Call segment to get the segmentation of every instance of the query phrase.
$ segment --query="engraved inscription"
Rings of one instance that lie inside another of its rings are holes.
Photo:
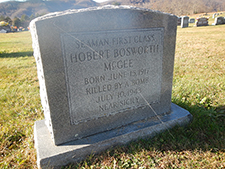
[[[160,100],[162,68],[163,46],[163,28],[153,28],[149,29],[121,30],[113,31],[91,32],[80,33],[62,34],[61,38],[65,68],[68,96],[71,124],[77,124],[102,117],[116,114],[127,110],[128,109],[134,109],[146,105],[145,99],[150,103],[161,101]]]

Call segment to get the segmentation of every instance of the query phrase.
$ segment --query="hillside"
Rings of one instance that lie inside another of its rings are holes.
[[[35,16],[45,14],[51,12],[61,11],[69,9],[76,9],[89,7],[98,5],[99,4],[91,0],[78,0],[76,1],[40,1],[35,3],[29,2],[23,2],[11,1],[3,3],[0,3],[0,17],[1,15],[5,16],[9,16],[12,20],[15,17],[19,17],[19,18],[23,15],[31,16],[31,15]]]
[[[171,13],[177,15],[188,15],[192,14],[201,13],[215,12],[224,11],[225,9],[225,1],[223,0],[175,0],[111,0],[109,1],[101,4],[108,5],[106,4],[123,5],[130,5],[147,8],[164,12]]]
[[[91,0],[47,0],[49,1],[41,0],[27,0],[27,2],[21,2],[11,1],[3,3],[0,3],[0,16],[8,16],[12,19],[16,17],[21,18],[22,15],[27,15],[28,17],[32,16],[33,17],[45,14],[51,12],[61,11],[69,9],[76,9],[90,7],[95,6],[112,4],[113,5],[129,5],[147,8],[164,12],[171,13],[177,15],[187,15],[199,13],[203,13],[223,11],[225,10],[225,1],[223,0],[165,0],[111,0],[104,3],[99,4]]]

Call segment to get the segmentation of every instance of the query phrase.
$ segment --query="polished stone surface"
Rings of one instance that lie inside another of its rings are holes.
[[[150,10],[127,6],[104,6],[102,7],[76,10],[72,10],[45,15],[32,21],[30,25],[33,43],[34,55],[37,63],[38,75],[40,86],[41,100],[44,111],[45,119],[45,123],[51,135],[54,144],[58,145],[124,126],[148,118],[154,117],[155,113],[149,108],[148,104],[150,104],[156,113],[160,115],[171,112],[171,98],[174,60],[175,47],[177,24],[177,17],[173,15]]]

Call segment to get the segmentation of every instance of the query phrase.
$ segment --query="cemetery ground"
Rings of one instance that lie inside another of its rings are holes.
[[[65,168],[152,168],[221,168],[225,167],[225,37],[225,25],[217,25],[219,26],[195,27],[191,27],[182,29],[178,27],[174,72],[172,102],[188,110],[193,116],[193,122],[184,127],[176,127],[170,130],[160,134],[151,139],[147,138],[141,139],[124,146],[118,146],[110,149],[97,155],[92,155],[82,162],[78,164],[71,164]],[[0,168],[36,168],[36,152],[33,141],[33,126],[35,121],[44,118],[39,94],[39,86],[36,69],[36,63],[32,53],[31,38],[29,32],[0,34],[0,129]]]

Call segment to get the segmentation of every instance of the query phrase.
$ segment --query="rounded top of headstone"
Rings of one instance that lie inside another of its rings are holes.
[[[43,16],[41,16],[32,20],[30,24],[32,24],[37,21],[47,19],[56,17],[65,15],[79,13],[83,12],[87,12],[101,10],[113,10],[117,9],[124,10],[130,9],[131,10],[137,10],[141,11],[152,12],[165,15],[177,17],[176,15],[171,14],[163,12],[153,10],[145,8],[141,8],[132,6],[123,5],[119,6],[111,5],[104,5],[106,6],[94,7],[78,9],[71,9],[64,11],[56,12],[47,14]]]

